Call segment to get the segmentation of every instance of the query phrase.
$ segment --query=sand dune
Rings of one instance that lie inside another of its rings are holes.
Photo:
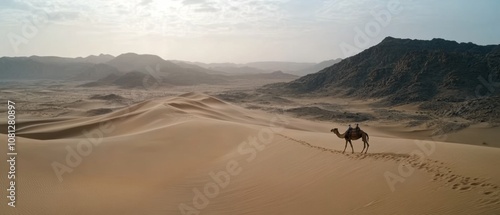
[[[189,93],[170,98],[150,100],[105,114],[96,116],[29,122],[25,122],[18,131],[18,204],[16,210],[1,204],[2,214],[212,214],[216,215],[253,214],[500,214],[500,174],[498,170],[500,149],[435,141],[422,141],[396,136],[368,127],[362,128],[371,135],[369,154],[359,154],[362,148],[361,141],[354,141],[355,153],[341,154],[345,143],[328,130],[339,125],[293,118],[242,108],[203,94]],[[2,147],[2,159],[6,159],[5,147]],[[7,165],[1,165],[1,171],[6,173]],[[7,183],[6,178],[1,176],[0,184]],[[0,138],[6,139],[6,135],[0,133]],[[53,169],[57,165],[59,174]]]

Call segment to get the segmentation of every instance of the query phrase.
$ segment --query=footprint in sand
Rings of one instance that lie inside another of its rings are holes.
[[[492,199],[494,200],[490,200],[489,203],[490,204],[495,204],[499,202],[499,199]]]
[[[464,186],[459,189],[461,190],[470,190],[470,186]]]
[[[425,171],[433,175],[433,181],[439,182],[440,181],[448,185],[455,182],[451,187],[452,190],[467,192],[473,190],[480,189],[479,191],[485,198],[478,199],[479,203],[486,206],[500,203],[500,199],[498,186],[488,183],[484,183],[485,179],[475,178],[453,174],[452,168],[445,166],[444,162],[428,159],[424,162],[420,162],[420,160],[409,155],[385,153],[363,154],[364,155],[356,154],[352,154],[348,153],[343,155],[353,159],[358,159],[371,158],[376,160],[380,159],[385,160],[390,160],[397,162],[405,161],[414,167]],[[295,139],[285,135],[279,134],[278,135],[307,147],[342,155],[342,152],[313,145],[305,141]]]

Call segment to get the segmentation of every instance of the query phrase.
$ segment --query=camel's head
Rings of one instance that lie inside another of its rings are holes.
[[[332,131],[330,132],[334,132],[334,133],[339,131],[337,130],[339,129],[335,128],[330,130]]]

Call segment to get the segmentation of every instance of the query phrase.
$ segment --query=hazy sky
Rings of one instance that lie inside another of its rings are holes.
[[[207,62],[293,61],[304,62],[315,62],[336,58],[344,58],[378,43],[386,36],[419,39],[439,38],[481,44],[500,44],[500,1],[494,0],[398,0],[389,1],[377,0],[128,0],[0,0],[0,56],[12,56],[49,55],[73,57],[104,53],[115,55],[128,52],[156,54],[166,59],[172,59]]]

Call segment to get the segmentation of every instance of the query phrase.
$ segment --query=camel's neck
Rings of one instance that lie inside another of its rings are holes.
[[[333,132],[340,138],[344,139],[345,137],[345,133],[343,134],[341,134],[337,131]]]

